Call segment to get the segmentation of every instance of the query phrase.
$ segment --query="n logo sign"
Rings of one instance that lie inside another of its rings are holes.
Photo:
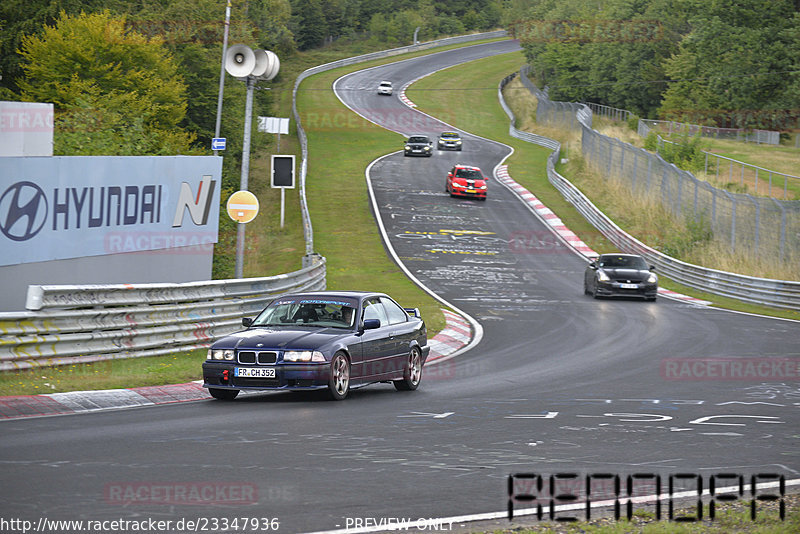
[[[188,208],[190,216],[195,225],[206,225],[211,209],[216,181],[211,179],[211,175],[204,175],[201,181],[196,195],[193,194],[190,184],[186,182],[182,183],[172,227],[181,227],[183,223],[184,212]]]

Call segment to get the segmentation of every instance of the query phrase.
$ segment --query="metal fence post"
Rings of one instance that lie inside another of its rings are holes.
[[[746,196],[752,201],[755,206],[756,213],[755,216],[754,242],[753,252],[757,254],[759,248],[760,226],[760,204],[756,199],[749,195]]]
[[[756,167],[755,182],[755,193],[757,196],[758,192],[758,187],[759,175],[759,171],[758,167]]]
[[[784,255],[786,234],[786,211],[784,206],[779,202],[776,199],[772,198],[773,201],[778,207],[781,211],[780,243],[780,257],[782,261],[784,259]]]

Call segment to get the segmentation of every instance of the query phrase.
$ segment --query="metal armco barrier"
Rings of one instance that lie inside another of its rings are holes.
[[[258,312],[276,297],[289,292],[321,290],[326,288],[326,260],[314,253],[312,224],[306,201],[305,183],[307,171],[308,144],[296,105],[297,92],[301,82],[309,76],[340,67],[425,49],[507,36],[507,31],[492,32],[454,37],[348,58],[306,70],[296,78],[293,93],[293,110],[302,151],[300,174],[300,193],[306,250],[301,271],[271,277],[172,284],[125,284],[86,286],[30,286],[26,306],[29,311],[0,313],[0,371],[165,354],[207,347],[215,340],[241,327],[241,317]]]
[[[502,90],[518,73],[513,73],[502,80],[497,92],[502,106],[512,121],[508,132],[512,136],[553,150],[547,161],[547,178],[565,198],[599,231],[623,252],[641,254],[651,264],[656,266],[657,272],[683,285],[699,290],[752,303],[790,309],[800,309],[800,282],[758,278],[721,271],[686,263],[666,255],[642,243],[622,230],[604,214],[577,188],[555,170],[555,165],[560,156],[560,143],[551,139],[517,130],[513,113],[504,101]],[[581,104],[570,104],[575,107],[576,119],[585,125],[591,125],[591,109]],[[543,92],[537,90],[536,96],[546,98]]]
[[[125,284],[86,286],[29,286],[26,308],[32,311],[0,313],[0,370],[25,369],[39,366],[81,363],[123,358],[158,355],[207,347],[214,341],[240,328],[242,316],[255,314],[277,297],[288,292],[321,290],[326,288],[326,261],[318,256],[314,264],[294,272],[269,277],[170,284],[166,283],[129,285]]]

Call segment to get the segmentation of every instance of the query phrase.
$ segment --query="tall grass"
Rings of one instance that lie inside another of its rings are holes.
[[[731,252],[729,244],[714,238],[704,221],[679,218],[666,209],[655,199],[632,194],[626,186],[615,180],[605,178],[603,174],[588,166],[580,153],[580,134],[540,125],[535,122],[535,98],[515,79],[504,94],[507,101],[518,118],[518,129],[522,123],[535,133],[557,139],[564,145],[575,148],[567,151],[568,164],[556,166],[559,172],[583,191],[596,206],[627,232],[648,245],[681,260],[711,268],[752,276],[788,280],[800,280],[800,272],[796,258],[788,258],[784,261],[754,255],[748,251]],[[609,121],[598,121],[602,132],[624,130],[625,126],[611,126]]]

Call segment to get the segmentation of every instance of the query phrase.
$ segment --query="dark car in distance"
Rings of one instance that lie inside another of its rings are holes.
[[[653,301],[656,300],[658,288],[658,277],[653,271],[655,266],[650,266],[642,256],[630,254],[604,254],[588,264],[584,276],[584,294],[591,294],[594,298],[619,296],[624,297],[638,297]]]
[[[202,366],[204,385],[214,399],[233,400],[241,390],[306,390],[327,389],[334,400],[343,400],[351,389],[378,382],[392,382],[397,390],[416,390],[421,381],[422,369],[430,351],[425,324],[416,308],[403,308],[387,295],[380,293],[348,291],[344,292],[321,291],[286,295],[276,299],[255,318],[243,318],[242,323],[246,329],[227,336],[213,343]]]
[[[431,139],[427,136],[423,135],[411,135],[406,141],[404,147],[404,156],[424,156],[431,157],[433,152]]]

